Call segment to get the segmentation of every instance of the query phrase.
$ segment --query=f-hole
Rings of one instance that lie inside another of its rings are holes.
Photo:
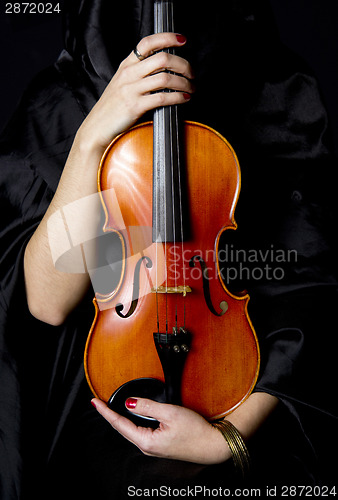
[[[129,309],[127,313],[123,314],[122,312],[124,305],[120,303],[116,305],[115,309],[117,314],[122,318],[127,318],[131,316],[134,312],[137,306],[139,297],[140,274],[140,270],[141,264],[144,260],[146,263],[146,267],[151,269],[152,265],[152,261],[149,257],[143,256],[137,263],[135,267],[134,276],[133,292],[132,301]]]
[[[191,258],[189,262],[189,267],[195,267],[195,261],[198,261],[200,265],[202,271],[203,289],[205,301],[211,313],[219,317],[225,314],[228,309],[228,304],[226,301],[222,301],[219,305],[222,312],[217,312],[212,303],[210,294],[209,281],[208,270],[205,262],[201,256],[197,255]]]

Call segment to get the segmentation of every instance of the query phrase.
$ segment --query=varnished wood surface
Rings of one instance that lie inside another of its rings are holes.
[[[195,410],[209,419],[219,418],[231,411],[249,396],[257,379],[260,359],[257,338],[247,312],[248,296],[236,297],[230,294],[218,276],[217,252],[220,235],[225,230],[235,230],[234,213],[240,190],[240,171],[235,153],[224,138],[208,127],[188,121],[185,125],[185,142],[188,146],[185,159],[190,230],[189,240],[182,243],[152,244],[152,123],[147,123],[132,129],[115,140],[105,153],[99,171],[99,188],[106,214],[105,231],[117,231],[123,244],[124,264],[119,286],[106,296],[97,295],[95,301],[96,314],[85,350],[85,367],[87,379],[95,395],[106,401],[120,385],[135,378],[152,377],[163,380],[162,370],[153,341],[153,332],[157,332],[157,309],[161,332],[165,334],[167,321],[169,334],[175,324],[186,327],[192,335],[192,344],[184,369],[182,384],[182,401],[185,406]],[[220,312],[220,303],[226,300],[229,310],[221,317],[211,313],[205,302],[200,266],[190,267],[189,260],[194,255],[202,256],[207,266],[211,299],[215,310]],[[127,312],[131,303],[135,266],[141,257],[148,257],[153,265],[149,268],[142,262],[140,269],[140,298],[135,311],[129,318],[120,318],[114,309],[119,302],[124,304],[123,313]],[[152,286],[167,285],[189,285],[193,291],[185,296],[179,294],[150,294]]]

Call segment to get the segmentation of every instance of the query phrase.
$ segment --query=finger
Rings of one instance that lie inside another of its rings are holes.
[[[136,444],[139,439],[139,428],[132,422],[128,419],[109,409],[107,405],[99,399],[96,398],[91,401],[93,405],[96,409],[101,415],[115,430],[121,434],[127,439],[133,443]]]
[[[191,98],[191,94],[184,92],[159,92],[143,96],[141,101],[140,99],[140,106],[143,112],[149,111],[153,109],[165,106],[170,106],[178,104],[182,104],[188,102]]]
[[[160,422],[165,424],[169,423],[174,417],[176,407],[172,405],[164,403],[160,403],[153,400],[142,398],[128,398],[125,404],[129,411],[146,417],[150,417],[154,418]]]
[[[183,45],[186,43],[186,39],[182,34],[165,32],[151,35],[145,37],[138,43],[137,48],[139,52],[142,56],[146,58],[156,52],[167,48],[174,47],[178,47]]]
[[[171,71],[181,75],[189,79],[194,79],[194,74],[191,66],[187,60],[183,58],[176,55],[170,54],[166,52],[159,52],[145,60],[140,64],[136,66],[138,75],[141,77],[145,77],[152,74],[167,70],[167,71]]]
[[[185,78],[178,75],[163,72],[151,76],[144,79],[138,84],[138,90],[139,94],[144,95],[149,94],[149,93],[166,89],[172,90],[174,91],[185,92],[190,94],[194,92],[194,88],[191,82]]]
[[[183,46],[186,42],[186,38],[182,35],[174,33],[160,33],[158,34],[150,35],[144,38],[140,41],[136,47],[138,53],[141,57],[141,59],[135,54],[134,49],[122,63],[125,66],[134,65],[144,61],[156,52],[158,52],[168,48],[171,48]]]

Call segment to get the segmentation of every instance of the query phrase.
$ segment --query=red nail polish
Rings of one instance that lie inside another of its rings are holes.
[[[92,406],[96,409],[96,405],[95,405],[94,401],[91,401]]]
[[[188,93],[183,93],[183,96],[185,100],[189,100],[191,97],[192,96]]]
[[[125,402],[126,407],[130,409],[134,409],[135,408],[137,403],[137,399],[133,398],[128,398]]]
[[[186,42],[186,37],[184,35],[178,34],[176,36],[178,42],[183,44],[184,43]]]

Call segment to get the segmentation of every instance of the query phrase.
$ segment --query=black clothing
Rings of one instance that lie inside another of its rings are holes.
[[[332,190],[334,165],[327,139],[327,120],[315,79],[303,64],[279,44],[263,2],[223,1],[214,9],[189,9],[190,1],[177,4],[177,31],[187,34],[188,43],[181,53],[190,59],[196,72],[197,93],[182,111],[186,117],[212,126],[228,139],[238,155],[242,171],[242,190],[236,213],[239,230],[224,239],[225,248],[242,249],[257,257],[243,263],[232,260],[224,264],[249,268],[238,282],[230,281],[229,288],[246,288],[251,296],[249,312],[258,335],[262,354],[262,367],[256,390],[269,392],[279,397],[283,403],[249,445],[254,465],[252,484],[333,484],[334,474],[326,443],[337,439],[337,411],[334,387],[334,316],[338,292],[333,229],[335,218]],[[37,76],[27,90],[14,116],[2,135],[0,145],[1,189],[1,245],[0,428],[0,495],[3,500],[27,498],[86,498],[101,493],[127,499],[129,484],[147,488],[170,484],[174,487],[197,484],[225,487],[238,484],[231,462],[216,467],[204,467],[146,457],[112,430],[90,405],[90,393],[84,378],[82,362],[85,343],[94,314],[91,292],[61,327],[52,327],[34,319],[27,310],[23,276],[23,256],[25,247],[51,201],[77,129],[98,99],[120,63],[143,36],[152,32],[152,1],[126,0],[119,2],[69,0],[65,5],[65,48],[55,65]],[[266,264],[280,272],[269,277],[263,270]],[[226,64],[225,75],[219,82],[219,62]]]

